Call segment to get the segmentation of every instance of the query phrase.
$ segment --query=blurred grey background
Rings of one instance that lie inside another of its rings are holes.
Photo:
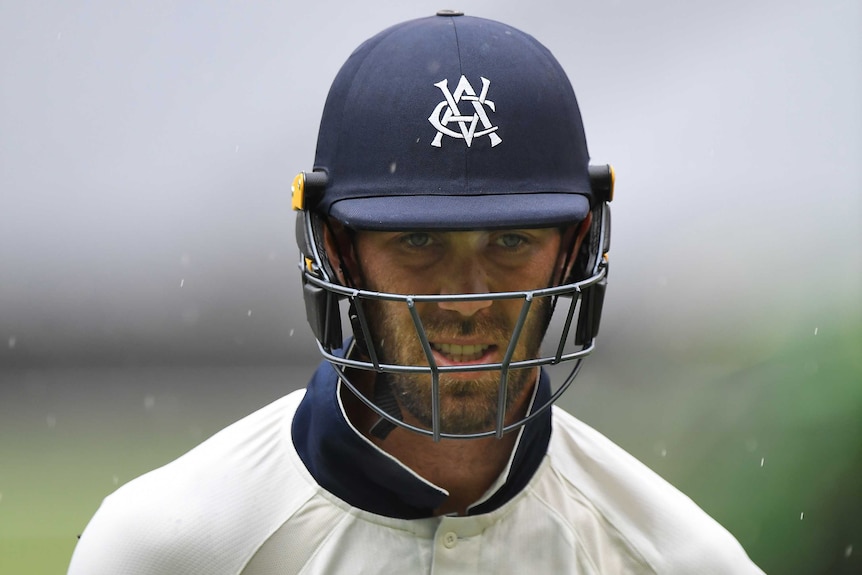
[[[0,2],[0,573],[60,572],[65,560],[100,498],[133,476],[170,459],[229,422],[304,382],[318,360],[301,301],[289,190],[293,175],[312,166],[318,121],[330,82],[355,45],[389,25],[448,7],[506,22],[538,37],[561,60],[578,95],[593,160],[614,164],[617,174],[610,284],[599,347],[563,404],[646,461],[725,523],[760,563],[788,573],[838,573],[862,556],[859,522],[846,523],[840,508],[862,502],[853,474],[862,468],[862,161],[862,4],[856,0],[593,2],[462,0],[457,6],[424,1],[313,2],[54,2]],[[837,460],[807,460],[834,448]],[[819,507],[821,526],[805,534]],[[782,497],[771,507],[752,503]]]
[[[5,365],[211,361],[252,362],[305,358],[312,352],[299,295],[288,188],[294,174],[312,165],[317,126],[328,84],[355,45],[392,22],[433,13],[439,2],[323,2],[139,2],[3,2],[0,11],[0,200],[0,361]],[[464,11],[508,22],[541,38],[565,65],[579,97],[593,159],[614,164],[619,175],[614,228],[612,300],[603,337],[639,339],[658,330],[682,346],[701,327],[693,316],[707,317],[739,330],[738,316],[758,319],[750,328],[773,330],[798,315],[789,311],[860,294],[862,103],[862,18],[858,1],[662,2],[463,2]]]

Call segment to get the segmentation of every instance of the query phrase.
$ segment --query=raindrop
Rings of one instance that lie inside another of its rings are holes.
[[[148,411],[153,409],[155,405],[155,397],[152,395],[147,395],[144,399],[144,408]]]
[[[762,457],[760,462],[760,466],[761,468],[764,467],[765,457]]]
[[[180,284],[179,283],[181,289],[182,288],[184,287],[184,279],[185,278],[181,279]]]
[[[291,329],[289,333],[289,336],[292,337],[294,335],[295,331],[294,329]]]
[[[390,174],[394,174],[396,172],[397,168],[397,164],[396,162],[392,162],[389,168]]]
[[[818,332],[819,328],[817,327],[815,327],[814,332],[815,337],[817,334],[818,336]]]
[[[8,340],[8,345],[9,349],[13,349],[15,348],[17,343],[17,339],[16,336],[10,336]]]
[[[46,418],[47,426],[51,429],[55,428],[57,421],[55,416],[53,415],[48,415]]]
[[[846,546],[844,554],[845,558],[849,558],[852,555],[853,549],[852,543],[851,545]]]
[[[113,475],[112,477],[112,481],[114,486],[117,486],[119,482],[119,479],[117,475]]]
[[[801,512],[800,515],[800,520],[803,520],[804,518],[804,512]]]
[[[252,313],[252,311],[250,308],[247,312],[247,316],[250,317],[251,317]]]

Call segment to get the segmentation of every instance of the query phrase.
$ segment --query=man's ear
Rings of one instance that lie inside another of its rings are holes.
[[[355,251],[355,247],[351,232],[339,222],[334,220],[328,220],[324,226],[324,248],[329,262],[341,285],[355,287],[354,282],[361,277]]]
[[[592,212],[588,212],[587,216],[580,224],[569,226],[564,230],[561,239],[561,249],[556,268],[557,272],[556,284],[560,284],[568,278],[571,273],[579,252],[581,244],[589,233],[592,221]]]

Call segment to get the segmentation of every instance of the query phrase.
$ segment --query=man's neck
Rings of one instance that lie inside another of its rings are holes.
[[[371,438],[379,447],[399,460],[423,478],[444,489],[450,494],[445,503],[435,511],[436,515],[456,514],[466,515],[467,509],[484,495],[506,468],[517,438],[517,432],[509,433],[499,440],[493,437],[477,439],[443,439],[438,442],[427,436],[423,436],[402,428],[397,428],[384,440]]]
[[[508,433],[501,439],[490,437],[475,439],[443,439],[435,443],[432,438],[397,426],[383,439],[370,434],[370,429],[378,421],[378,416],[348,391],[343,390],[342,399],[347,415],[354,427],[382,450],[391,455],[424,479],[446,490],[450,495],[444,504],[435,511],[435,515],[459,514],[465,516],[468,508],[483,496],[507,467],[518,436],[518,431]],[[519,418],[526,412],[532,392],[532,386],[528,386],[530,391],[519,401],[513,412],[507,415],[507,421]],[[404,414],[404,422],[423,427],[408,414]]]

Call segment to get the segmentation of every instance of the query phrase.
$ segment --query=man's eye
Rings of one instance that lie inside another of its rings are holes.
[[[411,247],[426,247],[432,243],[432,239],[430,234],[418,232],[408,234],[402,238],[402,241]]]
[[[503,234],[497,240],[500,245],[506,248],[516,248],[521,246],[526,243],[526,239],[522,236],[517,234]]]

